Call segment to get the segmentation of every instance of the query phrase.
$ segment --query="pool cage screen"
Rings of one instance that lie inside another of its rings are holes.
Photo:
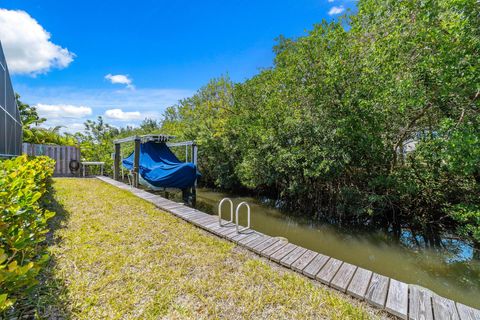
[[[16,102],[15,96],[2,47],[0,42],[0,158],[17,156],[21,154],[22,134],[22,128],[19,111]]]

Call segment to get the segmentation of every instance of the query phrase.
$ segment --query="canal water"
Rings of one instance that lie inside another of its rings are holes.
[[[197,189],[197,209],[212,214],[216,214],[219,201],[225,197],[231,198],[235,207],[242,201],[247,201],[251,208],[251,225],[253,229],[271,236],[281,236],[287,238],[290,242],[304,247],[407,283],[420,285],[429,289],[440,295],[476,308],[480,308],[480,261],[473,258],[473,250],[469,245],[457,240],[443,240],[446,249],[442,250],[419,248],[415,243],[408,232],[404,232],[402,239],[400,243],[384,232],[372,232],[349,230],[305,218],[292,215],[263,204],[257,199],[246,197],[239,197],[218,192],[208,189]],[[246,211],[244,207],[240,211],[240,223],[246,226]],[[230,210],[228,204],[224,204],[224,208],[222,212],[224,219],[228,219]],[[178,199],[179,194],[169,196]]]

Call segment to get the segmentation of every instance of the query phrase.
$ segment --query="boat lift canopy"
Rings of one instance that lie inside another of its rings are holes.
[[[134,136],[115,140],[114,167],[114,180],[120,180],[120,167],[121,163],[133,173],[133,186],[138,187],[140,181],[145,182],[154,187],[171,187],[183,189],[191,187],[195,188],[197,179],[199,175],[197,168],[197,154],[198,148],[194,141],[172,142],[174,143],[167,142],[174,138],[174,136],[159,134],[148,134],[150,135]],[[121,160],[121,143],[134,142],[135,145],[134,150],[127,158]],[[182,162],[171,152],[170,147],[181,147],[185,145],[185,157],[186,163]],[[189,156],[189,149],[191,149],[191,162],[188,162]]]

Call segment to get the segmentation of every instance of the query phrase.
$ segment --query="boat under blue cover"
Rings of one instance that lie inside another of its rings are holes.
[[[159,188],[173,188],[186,189],[193,186],[196,179],[201,176],[194,164],[189,162],[181,162],[169,148],[165,143],[148,142],[140,144],[140,150],[139,169],[140,177],[150,185]],[[133,151],[129,156],[122,161],[123,166],[130,170],[133,170],[134,154]]]

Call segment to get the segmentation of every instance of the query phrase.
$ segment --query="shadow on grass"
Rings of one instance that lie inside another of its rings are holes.
[[[56,258],[51,255],[49,260],[39,274],[37,278],[40,282],[24,296],[18,298],[13,308],[0,315],[0,319],[71,319],[71,315],[69,311],[67,297],[67,288],[63,280],[58,278],[55,274]],[[52,188],[45,202],[45,208],[57,214],[49,221],[49,233],[46,235],[45,248],[48,252],[49,247],[59,244],[63,240],[57,235],[57,231],[65,227],[69,214],[55,198],[55,190]]]

